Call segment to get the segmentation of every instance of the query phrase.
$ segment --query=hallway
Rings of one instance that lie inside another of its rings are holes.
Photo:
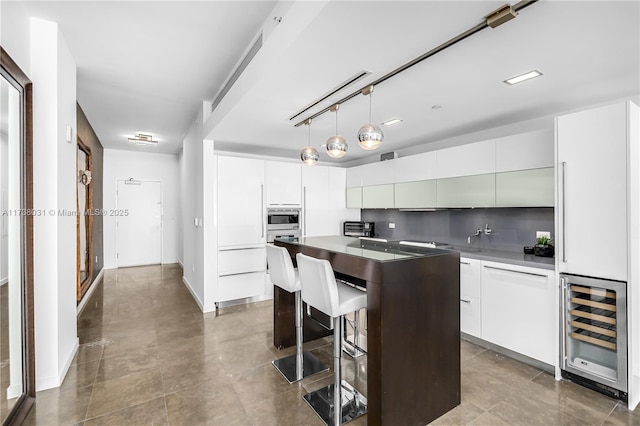
[[[35,406],[25,424],[32,425],[220,425],[322,425],[320,421],[302,400],[302,395],[327,384],[333,379],[330,372],[309,378],[298,384],[289,385],[271,365],[270,360],[292,353],[293,348],[278,352],[272,345],[272,301],[221,309],[217,316],[212,313],[203,315],[181,280],[182,271],[177,264],[108,270],[78,320],[80,347],[62,387],[38,393]],[[623,404],[569,382],[557,382],[546,373],[463,341],[461,345],[462,373],[462,404],[433,424],[530,425],[578,424],[603,425],[623,425],[640,424],[640,412],[629,413]],[[343,363],[345,379],[366,393],[366,356],[356,362],[345,356]],[[324,362],[331,363],[331,341],[329,337],[306,345]],[[355,426],[366,424],[365,416],[351,423]]]

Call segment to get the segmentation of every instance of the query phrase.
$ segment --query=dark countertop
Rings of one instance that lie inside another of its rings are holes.
[[[486,249],[477,249],[473,248],[469,249],[465,247],[457,246],[452,246],[452,249],[459,251],[461,256],[465,258],[472,259],[491,261],[522,266],[551,270],[555,270],[555,259],[553,258],[543,257],[521,253]]]
[[[405,245],[400,245],[398,241],[377,241],[359,240],[358,238],[341,236],[321,236],[319,237],[303,237],[293,240],[283,238],[282,241],[294,244],[307,245],[340,253],[347,254],[381,262],[406,259],[418,256],[431,256],[441,254],[445,251],[452,250],[460,252],[460,256],[465,258],[497,262],[521,266],[551,270],[555,270],[555,259],[525,254],[521,252],[513,252],[437,243],[436,248],[417,247]]]

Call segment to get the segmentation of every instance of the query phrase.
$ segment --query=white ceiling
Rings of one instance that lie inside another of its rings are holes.
[[[57,22],[77,65],[77,93],[78,101],[105,148],[176,154],[181,150],[183,136],[204,100],[213,98],[253,40],[276,3],[270,1],[24,1],[26,6],[32,16]],[[142,147],[129,144],[126,138],[140,132],[152,134],[159,142],[158,147]]]
[[[541,1],[522,10],[517,18],[497,28],[484,30],[374,88],[372,120],[378,123],[397,116],[405,121],[385,129],[385,142],[379,152],[392,151],[624,97],[636,96],[640,90],[640,1]],[[46,1],[26,2],[33,15],[58,22],[78,67],[78,100],[105,147],[171,153],[181,150],[181,139],[204,100],[212,100],[263,25],[272,20],[274,1],[195,1],[91,2]],[[313,110],[318,110],[479,23],[485,15],[505,3],[501,1],[350,1],[306,2],[308,23],[293,7],[278,14],[282,20],[227,97],[229,102],[220,105],[211,134],[217,149],[296,158],[307,141],[307,128],[294,128],[288,117],[359,71],[367,70],[373,73]],[[368,98],[360,95],[340,106],[338,127],[351,146],[342,163],[372,155],[356,146],[357,129],[368,121]],[[318,146],[334,133],[335,115],[329,112],[312,122],[312,144]],[[127,143],[125,136],[148,131],[161,141],[157,148],[139,148]],[[502,80],[538,68],[544,76],[510,87]],[[444,106],[437,110],[430,108],[435,104]]]
[[[373,121],[379,123],[397,117],[405,120],[400,124],[384,128],[385,140],[379,152],[387,152],[557,113],[609,100],[638,95],[640,88],[640,12],[639,2],[541,1],[522,10],[516,18],[495,29],[487,28],[377,86],[372,99]],[[373,74],[320,105],[326,106],[481,22],[483,17],[505,3],[500,0],[462,2],[424,1],[330,2],[277,62],[263,71],[261,80],[225,114],[210,134],[219,149],[252,153],[274,154],[294,158],[307,143],[307,127],[292,127],[310,114],[303,115],[292,122],[287,118],[361,69],[369,70]],[[368,119],[368,97],[360,95],[342,104],[339,111],[339,131],[350,143],[349,153],[340,161],[344,162],[372,155],[357,146],[357,131]],[[311,127],[312,145],[318,147],[335,131],[335,115],[329,112],[314,120]],[[513,86],[506,85],[503,80],[534,69],[540,70],[544,76]],[[326,154],[321,151],[321,160],[333,161]],[[443,109],[433,110],[432,105],[442,105]]]

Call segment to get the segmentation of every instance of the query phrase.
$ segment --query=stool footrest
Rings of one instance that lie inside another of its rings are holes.
[[[296,362],[296,354],[295,354],[272,361],[272,363],[277,370],[285,377],[290,384],[318,373],[328,371],[330,367],[322,362],[314,355],[307,351],[303,351],[303,370],[301,379],[297,377]]]
[[[326,425],[334,426],[333,413],[333,403],[334,383],[305,395],[304,399],[307,403],[316,413]],[[342,419],[341,424],[346,423],[358,417],[367,413],[367,399],[347,382],[342,379]]]

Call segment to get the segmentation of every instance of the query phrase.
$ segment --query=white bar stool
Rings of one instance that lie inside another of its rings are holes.
[[[290,384],[315,374],[329,370],[329,366],[323,363],[314,355],[307,351],[303,351],[303,333],[302,318],[303,314],[300,281],[298,275],[298,271],[294,269],[291,258],[287,250],[283,247],[279,247],[271,244],[266,244],[267,258],[270,276],[273,284],[290,293],[294,293],[295,297],[296,354],[286,357],[274,360],[272,363],[277,370],[285,377]]]
[[[366,293],[351,286],[336,281],[333,270],[329,262],[323,259],[316,259],[298,252],[296,256],[302,291],[302,298],[306,303],[333,318],[334,344],[333,352],[334,364],[334,383],[326,387],[305,395],[304,399],[327,425],[337,426],[359,417],[367,412],[367,399],[345,381],[342,380],[341,369],[342,337],[342,321],[345,314],[357,311],[366,307],[367,301]]]

